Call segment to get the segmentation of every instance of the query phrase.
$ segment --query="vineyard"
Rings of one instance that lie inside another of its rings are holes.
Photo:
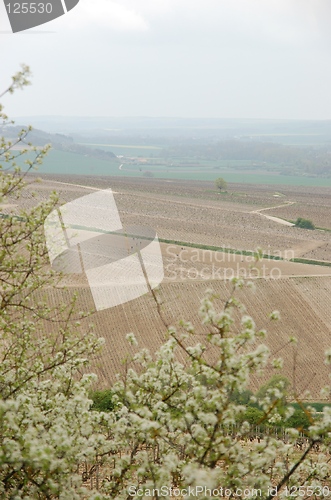
[[[266,328],[268,332],[267,343],[273,355],[283,357],[285,362],[283,372],[295,385],[301,395],[306,388],[311,392],[313,400],[319,399],[319,389],[328,383],[328,370],[324,363],[324,352],[330,345],[331,318],[329,304],[331,289],[331,281],[329,276],[322,277],[301,277],[277,279],[255,279],[255,292],[248,290],[238,292],[237,297],[247,306],[247,312],[253,316],[258,328]],[[126,334],[131,331],[135,333],[140,347],[145,347],[154,352],[167,337],[167,332],[157,310],[156,304],[152,296],[148,294],[133,301],[104,311],[94,312],[85,322],[94,324],[96,333],[105,338],[105,345],[99,358],[93,361],[93,368],[98,375],[98,387],[107,388],[114,379],[115,375],[123,369],[123,362],[128,354],[133,354],[133,349],[125,340]],[[161,310],[167,324],[179,327],[180,320],[190,320],[198,333],[206,331],[201,327],[198,312],[200,302],[208,288],[212,288],[219,297],[218,302],[220,309],[230,294],[230,283],[223,281],[201,281],[165,282],[160,286],[159,297],[162,305]],[[79,291],[78,310],[93,310],[92,294],[87,286],[72,286],[67,289],[53,289],[50,293],[52,302],[62,299],[68,299],[73,290]],[[276,309],[281,311],[281,319],[276,323],[269,321],[269,314]],[[259,387],[263,381],[257,378],[252,381],[252,389]],[[289,345],[289,339],[292,335],[298,339],[298,344]],[[266,373],[270,377],[275,372],[270,368]]]
[[[190,320],[198,332],[202,331],[198,314],[199,304],[207,289],[211,288],[219,295],[219,308],[230,295],[229,272],[253,279],[256,291],[238,291],[239,297],[260,328],[268,329],[267,344],[274,355],[285,359],[283,372],[294,384],[299,395],[308,389],[313,399],[319,399],[319,390],[328,383],[328,371],[324,363],[324,350],[331,346],[331,314],[330,310],[331,268],[326,267],[288,262],[293,254],[331,261],[330,233],[326,231],[310,231],[281,225],[262,216],[255,210],[271,208],[267,214],[290,219],[298,213],[304,216],[310,213],[310,205],[314,205],[311,217],[317,225],[327,226],[326,212],[331,209],[331,189],[314,188],[314,199],[303,187],[277,193],[270,187],[231,186],[229,190],[234,194],[220,197],[209,183],[203,186],[192,183],[113,179],[63,176],[56,179],[50,175],[42,183],[29,185],[20,200],[12,203],[28,208],[40,200],[45,199],[54,188],[60,193],[60,204],[92,192],[96,189],[112,187],[123,225],[138,224],[151,227],[157,231],[159,237],[170,241],[161,245],[166,276],[158,291],[166,324],[177,326],[180,320]],[[105,338],[105,346],[98,359],[93,360],[92,368],[98,375],[98,387],[105,388],[109,386],[119,371],[123,370],[123,360],[134,350],[125,340],[127,332],[134,332],[141,347],[155,351],[167,337],[166,328],[158,313],[155,301],[150,294],[111,309],[95,312],[91,292],[83,278],[77,274],[65,277],[62,286],[49,290],[49,297],[52,303],[69,297],[74,291],[78,292],[78,310],[93,311],[86,323],[93,323],[96,333]],[[264,259],[256,265],[251,255],[223,253],[172,244],[174,240],[198,245],[209,245],[253,252],[259,246],[267,254],[280,256],[283,260]],[[267,318],[274,309],[281,311],[281,320],[275,324]],[[250,382],[254,390],[264,381],[257,378]],[[17,210],[16,205],[1,208],[4,213]],[[298,339],[298,345],[287,343],[292,335]],[[270,367],[265,376],[271,376],[274,372]],[[288,202],[293,204],[280,208],[275,208]],[[222,270],[212,274],[213,268]]]
[[[98,489],[103,482],[109,481],[114,469],[116,457],[109,454],[109,457],[113,459],[113,463],[106,465],[103,462],[102,457],[97,457],[94,463],[92,464],[85,461],[77,466],[77,471],[81,474],[83,482],[86,487],[91,489],[95,488]],[[233,426],[228,430],[228,434],[234,442],[236,441],[246,448],[252,449],[254,445],[261,443],[265,437],[269,438],[271,436],[276,438],[282,441],[286,444],[290,442],[288,434],[285,429],[277,429],[273,430],[265,426],[251,426],[251,432],[243,438],[239,433],[239,428]],[[292,444],[297,454],[307,450],[310,443],[303,433],[300,432],[296,442]],[[316,444],[313,450],[313,455],[316,460],[320,451],[320,446]],[[329,496],[330,490],[326,484],[324,487],[325,496]],[[129,450],[124,450],[120,455],[131,452]],[[153,452],[157,455],[157,448]]]

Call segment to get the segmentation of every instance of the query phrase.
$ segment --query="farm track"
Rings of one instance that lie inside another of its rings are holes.
[[[71,183],[59,181],[53,181],[55,180],[51,181],[51,182],[62,185],[76,187],[89,190],[92,191],[100,191],[101,189],[102,188],[97,188],[90,186],[86,186],[84,185]],[[118,194],[119,194],[118,192],[114,191],[112,192]]]
[[[296,203],[297,202],[292,201],[288,201],[288,202],[275,206],[271,207],[268,207],[256,210],[255,212],[260,212],[264,211],[269,210],[280,208],[287,207]]]
[[[258,213],[269,220],[279,223],[286,226],[294,226],[294,223],[289,222],[283,219],[276,217],[267,215],[262,213],[262,211],[270,210],[280,208],[287,207],[291,205],[295,204],[295,202],[289,202],[277,206],[264,208],[253,211],[250,213]]]

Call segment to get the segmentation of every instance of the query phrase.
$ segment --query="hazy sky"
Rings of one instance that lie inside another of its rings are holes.
[[[10,83],[10,75],[17,70],[21,62],[29,64],[33,72],[33,86],[3,100],[6,112],[11,115],[157,116],[239,118],[266,118],[331,119],[331,0],[81,0],[77,7],[64,16],[38,28],[17,34],[3,34],[9,29],[2,1],[0,0],[0,48],[1,52],[0,83],[2,89]]]

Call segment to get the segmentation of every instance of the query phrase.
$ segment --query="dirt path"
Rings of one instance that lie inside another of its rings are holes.
[[[287,221],[283,219],[277,217],[265,215],[266,214],[260,213],[263,211],[270,210],[278,208],[281,208],[295,204],[297,202],[286,202],[286,203],[276,206],[264,208],[252,211],[250,213],[258,214],[268,219],[286,226],[290,226],[292,227],[296,224]]]
[[[260,215],[268,219],[278,223],[286,226],[290,226],[292,227],[296,224],[287,221],[283,219],[278,218],[273,216],[270,216],[260,213]]]
[[[319,240],[315,241],[308,241],[293,248],[287,251],[289,252],[293,252],[292,258],[298,258],[311,251],[316,249],[325,244],[325,241]],[[268,219],[287,226],[292,226],[296,225],[283,219],[277,217],[271,216],[261,213],[263,211],[279,208],[281,208],[295,204],[297,202],[287,202],[277,206],[260,209],[250,212],[251,213],[257,213],[264,217]]]
[[[98,191],[102,191],[102,189],[84,185],[70,183],[66,182],[51,180],[47,180],[43,179],[43,182],[47,182],[60,184],[70,186],[82,188],[90,190]],[[120,192],[112,190],[112,193],[117,194],[121,194]]]
[[[12,204],[8,203],[10,204],[6,203],[8,204],[0,204],[0,209],[14,208],[18,206],[17,204]]]
[[[291,205],[295,204],[297,202],[293,202],[289,201],[289,202],[284,203],[280,205],[270,207],[259,209],[253,212],[259,212],[267,210],[273,210],[271,209],[282,208]]]

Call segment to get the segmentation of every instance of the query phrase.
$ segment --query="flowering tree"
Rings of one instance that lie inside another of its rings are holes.
[[[329,442],[331,427],[331,408],[326,408],[318,418],[312,407],[306,410],[311,424],[304,437],[305,445],[301,452],[297,449],[299,430],[290,427],[282,440],[271,432],[252,442],[248,440],[252,430],[245,417],[245,406],[238,404],[233,396],[246,390],[252,374],[262,372],[269,362],[276,368],[281,368],[281,359],[271,359],[267,347],[261,343],[267,332],[257,331],[253,319],[241,312],[241,319],[238,325],[238,313],[243,307],[232,294],[220,311],[215,310],[214,303],[216,298],[210,290],[201,305],[202,323],[208,327],[208,332],[198,332],[199,343],[194,342],[196,333],[190,323],[183,323],[180,331],[168,326],[169,339],[153,357],[145,348],[137,353],[132,362],[139,365],[139,369],[128,364],[125,376],[113,386],[113,398],[116,408],[109,416],[109,429],[114,466],[103,488],[113,498],[138,498],[142,496],[168,497],[175,496],[209,498],[225,496],[244,498],[248,497],[270,499],[277,494],[285,497],[300,490],[306,495],[329,495],[330,473]],[[284,395],[284,381],[280,382],[269,389],[260,403],[263,409],[261,421],[270,426],[281,419],[288,420],[294,411],[293,407],[285,408],[280,403]],[[178,363],[176,351],[183,353],[186,359],[184,364]],[[234,280],[234,290],[245,285],[240,281]],[[128,336],[130,343],[136,344],[134,334]],[[273,312],[270,319],[276,319],[279,313]]]
[[[49,269],[43,231],[43,223],[58,201],[54,193],[48,202],[39,204],[30,211],[22,211],[13,215],[0,213],[0,498],[21,499],[55,498],[70,499],[93,498],[93,491],[87,494],[82,485],[81,475],[77,475],[77,466],[85,457],[93,461],[100,440],[95,429],[99,414],[89,411],[91,403],[87,395],[93,376],[80,375],[80,370],[86,366],[89,358],[99,347],[101,343],[90,331],[83,334],[79,329],[79,316],[75,311],[75,300],[52,307],[42,293],[46,289],[55,285],[57,278]],[[0,208],[15,198],[19,198],[25,184],[26,174],[42,161],[49,148],[37,149],[26,141],[30,129],[22,130],[15,142],[0,137]],[[25,65],[21,72],[17,73],[6,92],[10,93],[28,84],[29,70]],[[5,126],[9,121],[0,106],[0,118]],[[18,167],[18,159],[26,158],[24,172]]]

